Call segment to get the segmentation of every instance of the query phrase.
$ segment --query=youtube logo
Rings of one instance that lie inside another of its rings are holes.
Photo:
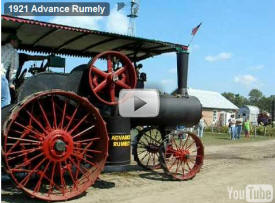
[[[159,108],[160,104],[159,99],[159,94],[157,90],[149,89],[143,90],[145,89],[122,89],[119,94],[119,112],[120,116],[125,117],[154,117],[158,116],[159,112]]]

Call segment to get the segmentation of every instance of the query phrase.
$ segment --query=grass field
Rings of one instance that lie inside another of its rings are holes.
[[[240,140],[232,140],[230,139],[230,135],[226,133],[217,133],[205,132],[203,137],[202,140],[203,144],[206,145],[221,145],[226,144],[243,143],[259,141],[263,141],[266,140],[275,139],[275,136],[262,136],[258,135],[255,138],[253,134],[250,138],[246,138],[245,139],[244,134],[242,134]]]

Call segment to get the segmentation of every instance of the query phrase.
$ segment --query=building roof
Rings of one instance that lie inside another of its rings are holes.
[[[188,91],[189,95],[197,97],[200,101],[202,105],[203,108],[220,109],[234,110],[238,110],[239,108],[223,96],[220,93],[212,91],[201,90],[197,89],[193,89],[189,88]]]
[[[248,105],[246,105],[240,108],[247,108],[250,112],[252,114],[259,114],[260,111],[258,107],[256,106]]]
[[[21,42],[19,48],[21,50],[31,51],[48,54],[60,54],[74,56],[92,57],[104,51],[112,50],[121,52],[128,56],[133,61],[138,61],[165,53],[171,52],[175,52],[179,49],[188,49],[188,47],[184,45],[143,38],[135,37],[124,35],[81,28],[39,21],[4,15],[1,16],[2,28],[1,34],[2,38],[2,44],[7,39],[9,35],[16,33]]]

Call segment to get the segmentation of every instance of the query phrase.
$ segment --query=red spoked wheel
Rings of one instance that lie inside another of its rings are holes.
[[[116,97],[117,97],[121,89],[132,89],[136,87],[137,80],[135,68],[129,58],[119,52],[113,51],[106,51],[94,57],[89,67],[89,84],[92,91],[99,101],[109,105],[116,105],[118,102]],[[99,68],[99,66],[107,68]],[[98,60],[103,59],[105,60]]]
[[[203,164],[204,154],[204,149],[203,145],[201,141],[195,134],[188,132],[178,132],[171,134],[169,134],[167,139],[160,148],[160,162],[162,167],[167,175],[168,175],[174,179],[179,180],[185,180],[192,179],[200,170]]]
[[[49,201],[57,201],[66,200],[78,196],[94,183],[102,170],[105,164],[108,152],[108,137],[105,123],[100,115],[98,110],[87,100],[71,92],[67,92],[60,90],[54,90],[37,93],[29,97],[14,109],[4,126],[4,135],[2,145],[2,154],[7,172],[18,187],[33,197]]]
[[[135,161],[137,162],[139,166],[143,167],[144,169],[148,169],[152,170],[161,168],[160,167],[159,158],[159,149],[162,142],[162,135],[159,129],[152,127],[146,127],[138,133],[137,138],[136,136],[136,141],[133,147],[133,153]]]

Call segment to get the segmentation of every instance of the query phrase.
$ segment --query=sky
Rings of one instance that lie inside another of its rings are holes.
[[[220,92],[231,92],[245,96],[248,96],[249,91],[253,88],[259,89],[266,96],[275,95],[275,0],[182,0],[178,1],[174,0],[167,1],[153,0],[139,0],[139,16],[136,20],[136,36],[182,44],[188,44],[191,38],[191,30],[201,22],[202,24],[190,46],[190,50],[188,80],[188,87],[198,89],[208,90]],[[33,19],[44,21],[123,34],[127,34],[128,26],[128,21],[127,14],[130,12],[128,6],[118,12],[116,8],[118,2],[126,2],[129,6],[129,1],[123,0],[111,1],[105,0],[101,2],[109,2],[111,9],[110,17],[46,17],[40,16]],[[142,71],[147,73],[147,82],[146,86],[152,88],[159,88],[164,91],[170,92],[177,88],[176,58],[176,54],[175,53],[165,54],[142,61],[143,67]],[[68,71],[80,64],[87,63],[90,59],[68,58],[66,62]],[[2,14],[3,12],[3,4],[10,1],[2,0]],[[59,0],[52,0],[56,2]]]

